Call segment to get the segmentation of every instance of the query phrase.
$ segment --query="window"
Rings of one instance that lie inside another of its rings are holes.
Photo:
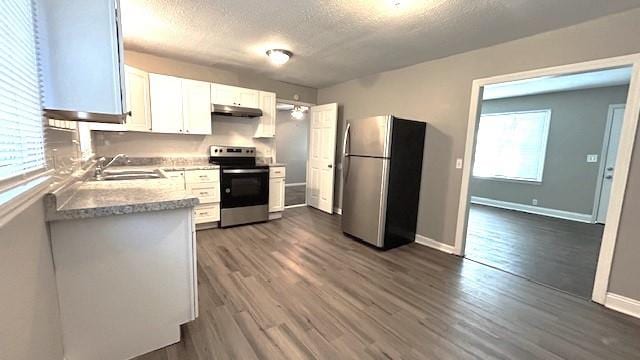
[[[541,182],[543,173],[551,113],[550,109],[533,111],[503,113],[495,114],[483,114],[480,119],[473,171],[473,177],[505,179],[536,182]]]
[[[45,170],[43,122],[36,44],[36,34],[34,20],[33,4],[31,0],[1,0],[0,5],[0,184],[2,191],[15,184],[14,180],[21,180]]]

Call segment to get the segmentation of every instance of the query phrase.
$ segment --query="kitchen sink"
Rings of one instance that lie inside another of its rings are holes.
[[[109,170],[105,171],[100,177],[94,178],[94,181],[107,181],[130,180],[158,179],[164,179],[165,177],[160,170],[133,170]]]

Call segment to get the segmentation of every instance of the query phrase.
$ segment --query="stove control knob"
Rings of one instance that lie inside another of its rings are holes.
[[[231,191],[231,189],[230,188],[226,188],[225,191],[225,193],[229,194]]]

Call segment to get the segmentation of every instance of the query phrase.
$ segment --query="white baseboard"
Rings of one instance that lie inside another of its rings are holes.
[[[285,183],[285,187],[300,186],[306,186],[306,182],[301,182],[303,183]]]
[[[305,203],[301,204],[299,204],[293,205],[285,206],[285,209],[297,208],[298,207],[305,207],[308,205]]]
[[[421,245],[429,247],[449,254],[455,254],[454,246],[442,243],[432,239],[428,238],[418,234],[416,234],[415,238],[415,242]]]
[[[586,214],[554,209],[546,208],[535,206],[503,201],[479,197],[471,196],[471,204],[477,204],[524,212],[539,215],[546,216],[585,223],[594,223],[592,214]]]
[[[338,214],[341,215],[342,215],[342,209],[337,207],[334,207],[333,210],[333,212]]]
[[[608,308],[640,319],[640,301],[622,296],[617,294],[611,293],[607,293],[604,305]]]

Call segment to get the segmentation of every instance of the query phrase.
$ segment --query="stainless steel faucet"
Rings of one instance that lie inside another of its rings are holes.
[[[97,180],[101,179],[104,171],[105,170],[109,167],[117,160],[121,158],[126,158],[128,163],[128,156],[125,154],[120,153],[122,154],[118,154],[114,157],[105,165],[104,163],[106,162],[106,158],[104,157],[99,158],[96,165],[94,175]]]

